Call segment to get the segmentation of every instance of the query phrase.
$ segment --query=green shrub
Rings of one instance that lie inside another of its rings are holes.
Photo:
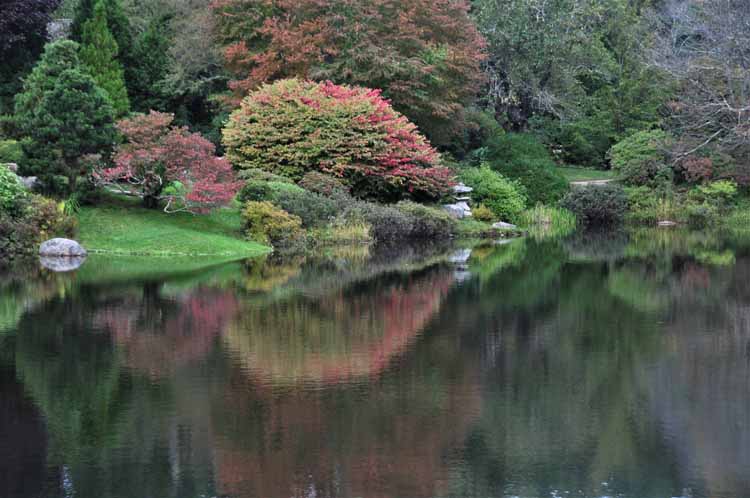
[[[351,220],[355,222],[359,222],[363,221],[370,225],[372,237],[377,241],[382,242],[394,241],[410,237],[413,220],[409,215],[394,206],[388,205],[384,205],[368,202],[358,202],[348,207],[342,218],[346,220]]]
[[[561,207],[573,212],[581,223],[588,226],[601,226],[617,224],[623,220],[628,208],[628,200],[623,188],[617,185],[607,184],[606,185],[582,187],[572,189],[561,202]]]
[[[344,197],[349,195],[348,189],[341,180],[331,175],[314,171],[312,171],[305,174],[300,181],[298,185],[306,190],[328,197],[332,197],[337,198]]]
[[[504,221],[515,222],[526,207],[526,198],[523,192],[523,187],[516,182],[511,181],[486,166],[478,168],[470,168],[463,170],[460,174],[460,179],[468,186],[474,189],[472,196],[473,200],[481,203],[492,211],[496,217]]]
[[[237,173],[237,178],[244,181],[252,181],[254,180],[266,182],[276,182],[292,184],[294,180],[262,169],[252,168],[242,170]]]
[[[243,203],[250,201],[272,201],[279,192],[294,192],[299,193],[305,191],[301,187],[289,182],[285,182],[258,180],[249,180],[243,187],[238,194],[238,200]]]
[[[343,207],[337,200],[302,189],[298,190],[286,189],[273,192],[270,200],[275,204],[291,214],[299,217],[302,221],[304,227],[318,227],[330,222],[341,212]]]
[[[441,239],[450,238],[455,231],[457,222],[454,218],[441,208],[428,206],[408,201],[402,201],[396,205],[397,209],[406,214],[410,219],[411,226],[407,237],[415,239]]]
[[[18,216],[20,213],[24,204],[24,201],[28,195],[23,185],[17,175],[4,166],[0,166],[0,213],[4,213],[10,216]]]
[[[718,223],[720,218],[720,213],[717,207],[708,203],[688,203],[685,209],[687,221],[690,226],[694,228],[705,228]]]
[[[472,215],[475,220],[483,222],[494,222],[497,218],[494,212],[483,204],[482,204],[472,209]]]
[[[613,169],[624,183],[635,186],[644,185],[654,185],[664,182],[672,182],[672,170],[667,164],[667,154],[666,149],[667,135],[662,130],[649,130],[638,132],[626,138],[615,145],[610,149],[608,156]]]
[[[540,141],[530,134],[521,134],[512,133],[495,137],[489,141],[485,155],[485,160],[493,170],[512,180],[516,180],[524,187],[528,203],[534,205],[538,203],[553,204],[560,200],[569,189],[568,183],[562,175],[556,171],[554,161],[546,148]]]
[[[20,143],[14,140],[0,140],[0,164],[7,163],[13,163],[18,164],[22,162],[24,156],[22,147]]]
[[[23,202],[23,208],[18,215],[12,216],[8,213],[0,211],[0,258],[11,258],[18,255],[36,253],[39,243],[58,236],[73,237],[77,227],[75,218],[65,214],[61,206],[51,200],[38,196],[28,196]]]
[[[246,236],[249,240],[276,247],[291,248],[300,245],[304,240],[304,232],[302,228],[302,222],[300,218],[281,209],[266,201],[257,202],[251,201],[246,203],[242,211],[243,229]]]
[[[734,181],[728,180],[720,180],[696,187],[690,191],[688,197],[691,202],[706,203],[715,207],[720,211],[725,210],[737,196],[738,190],[737,185]]]

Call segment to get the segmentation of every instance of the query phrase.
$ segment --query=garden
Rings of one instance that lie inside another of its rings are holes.
[[[747,225],[750,181],[750,121],[745,90],[750,84],[743,54],[731,40],[748,38],[735,19],[750,19],[747,7],[697,4],[688,9],[671,0],[653,6],[649,2],[565,0],[541,17],[534,16],[531,0],[438,2],[274,0],[154,1],[147,7],[133,0],[13,0],[2,7],[0,102],[0,257],[5,260],[36,252],[40,243],[57,236],[79,240],[90,251],[123,255],[247,257],[269,251],[307,252],[342,244],[383,244],[463,238],[566,235],[578,227],[645,226],[742,229]]]

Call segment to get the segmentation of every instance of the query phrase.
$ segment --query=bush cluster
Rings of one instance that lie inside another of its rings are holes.
[[[491,168],[508,178],[519,182],[525,189],[525,193],[529,204],[534,205],[538,203],[553,204],[559,201],[569,189],[568,183],[563,176],[555,170],[555,163],[546,147],[531,134],[521,134],[511,133],[494,137],[489,141],[484,157]]]
[[[509,180],[502,175],[490,169],[486,164],[479,168],[467,168],[460,172],[460,180],[473,189],[472,199],[490,209],[493,215],[500,220],[513,223],[517,221],[526,206],[526,199],[523,186],[517,182]],[[474,209],[474,217],[479,220],[483,215],[481,210]]]
[[[67,215],[56,202],[36,195],[23,198],[20,207],[11,211],[0,210],[0,259],[9,259],[21,254],[30,254],[36,251],[39,244],[45,240],[58,236],[73,237],[77,227],[75,219]]]
[[[648,185],[652,186],[672,181],[673,172],[667,163],[667,136],[662,130],[651,130],[637,132],[621,141],[611,148],[608,155],[612,168],[624,183],[631,186]]]
[[[18,216],[25,205],[24,201],[28,195],[18,176],[7,168],[0,165],[0,213],[12,216]]]
[[[628,198],[622,186],[611,184],[572,189],[561,202],[561,206],[575,214],[581,224],[589,226],[604,226],[618,224],[624,219],[628,209]]]

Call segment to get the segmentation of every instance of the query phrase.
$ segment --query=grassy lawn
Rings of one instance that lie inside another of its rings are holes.
[[[142,208],[132,200],[113,197],[94,207],[82,207],[79,216],[79,240],[89,251],[128,255],[171,256],[207,256],[233,258],[256,256],[271,250],[256,243],[244,241],[239,234],[240,214],[234,209],[220,209],[208,215],[193,215],[189,213],[166,214],[159,210],[149,210]]]
[[[586,168],[570,167],[556,167],[557,171],[561,173],[569,182],[589,181],[598,180],[608,180],[615,178],[614,172],[607,170],[599,170]]]

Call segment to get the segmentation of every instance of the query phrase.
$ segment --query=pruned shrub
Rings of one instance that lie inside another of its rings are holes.
[[[608,153],[608,157],[614,170],[625,184],[634,186],[645,185],[654,185],[665,182],[671,182],[672,170],[667,163],[667,153],[666,149],[667,135],[662,130],[648,130],[635,133],[613,146]]]
[[[23,185],[17,175],[4,166],[0,165],[0,212],[13,217],[17,216],[21,213],[27,193]]]
[[[472,209],[472,215],[475,220],[483,222],[489,222],[496,221],[497,217],[493,211],[489,208],[483,204],[480,205]]]
[[[561,207],[567,209],[575,214],[580,223],[589,226],[603,226],[617,224],[623,220],[628,208],[628,200],[624,190],[621,186],[612,184],[582,187],[572,189],[561,202]]]
[[[243,203],[250,201],[256,202],[265,201],[270,202],[286,211],[299,217],[305,227],[317,227],[329,221],[342,211],[342,207],[336,200],[306,190],[295,184],[272,181],[267,182],[254,180],[247,182],[238,195],[238,200]]]
[[[523,186],[516,182],[509,180],[502,175],[492,170],[484,164],[481,168],[466,168],[460,174],[460,179],[468,186],[474,189],[472,193],[472,199],[489,208],[496,218],[509,222],[516,222],[526,206],[526,199]],[[475,209],[474,217],[479,220]]]
[[[264,86],[248,95],[232,115],[223,131],[223,142],[229,159],[236,169],[264,169],[300,181],[307,172],[316,171],[334,175],[343,179],[356,196],[374,198],[384,201],[393,201],[405,198],[422,199],[437,199],[447,191],[451,184],[451,172],[440,164],[440,156],[405,117],[396,112],[377,90],[337,85],[330,82],[318,83],[288,79]]]
[[[553,204],[559,201],[569,189],[568,183],[563,176],[555,170],[555,163],[546,147],[537,139],[529,134],[511,133],[494,137],[488,144],[485,154],[485,159],[490,168],[509,179],[518,181],[524,187],[528,203],[534,205],[538,203]]]
[[[700,183],[711,179],[714,172],[714,167],[712,159],[707,157],[689,157],[679,162],[678,165],[678,170],[685,181],[689,183]]]
[[[408,236],[415,239],[441,239],[450,238],[455,231],[456,225],[456,220],[444,210],[437,207],[433,207],[408,201],[402,201],[395,206],[410,218],[411,226]]]
[[[267,201],[255,202],[246,202],[242,212],[243,228],[245,234],[248,239],[262,244],[271,245],[278,248],[290,248],[303,243],[305,235],[302,229],[302,222],[300,218],[294,215],[290,214]]]
[[[411,233],[412,219],[403,211],[393,206],[367,202],[357,202],[348,208],[342,217],[347,220],[363,221],[370,225],[372,237],[377,241],[382,242],[393,241],[410,237]]]

